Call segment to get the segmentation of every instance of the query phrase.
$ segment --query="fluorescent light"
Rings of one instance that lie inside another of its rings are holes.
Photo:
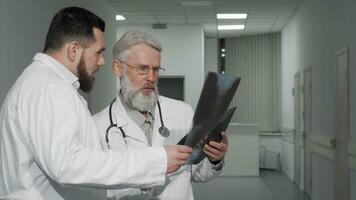
[[[245,25],[218,25],[218,30],[243,30],[245,27]]]
[[[236,14],[217,14],[217,19],[245,19],[247,18],[247,14],[245,13],[238,13]]]
[[[182,1],[180,2],[181,6],[209,6],[213,5],[213,1],[202,1],[193,0],[189,1]]]
[[[116,21],[120,21],[125,20],[125,17],[121,15],[116,15]]]

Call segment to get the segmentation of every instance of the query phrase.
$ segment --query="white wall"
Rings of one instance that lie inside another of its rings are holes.
[[[261,150],[271,151],[279,153],[283,152],[282,151],[282,139],[281,135],[277,134],[260,134],[260,145],[259,145]]]
[[[207,37],[209,38],[205,38],[205,74],[209,71],[217,72],[218,70],[218,38],[214,37]]]
[[[163,48],[161,55],[161,65],[166,69],[165,76],[185,76],[185,83],[184,90],[185,102],[191,105],[194,110],[198,101],[204,80],[204,35],[202,26],[192,25],[168,25],[166,29],[152,29],[151,26],[145,26],[118,26],[117,31],[117,39],[126,31],[135,29],[147,32],[159,40]]]
[[[346,17],[345,23],[349,26],[346,26],[346,38],[353,38],[348,41],[351,49],[349,54],[350,58],[349,59],[351,64],[350,69],[350,139],[355,146],[356,140],[356,123],[354,123],[356,118],[356,89],[355,91],[356,83],[356,70],[355,66],[356,60],[356,28],[355,24],[356,8],[356,1],[349,0],[346,4],[344,13]],[[356,200],[356,190],[353,188],[356,188],[356,169],[350,169],[350,200]],[[353,155],[353,158],[356,159],[356,155]]]
[[[334,127],[333,120],[334,94],[333,87],[333,56],[335,52],[347,44],[346,40],[342,32],[347,28],[342,26],[343,19],[339,19],[342,10],[338,10],[339,6],[338,3],[343,3],[330,0],[325,1],[319,0],[306,0],[298,12],[282,31],[282,82],[284,86],[282,90],[282,125],[286,127],[293,127],[293,102],[291,90],[292,88],[292,75],[299,70],[312,64],[313,70],[313,81],[312,86],[313,96],[312,100],[313,110],[313,132],[315,132],[329,136],[333,136],[333,131]]]
[[[282,170],[292,181],[294,178],[294,146],[293,139],[290,137],[284,136],[282,142],[282,149],[281,158],[282,166]]]
[[[1,105],[9,89],[26,66],[30,63],[32,58],[36,52],[42,52],[46,34],[48,30],[50,21],[56,12],[63,7],[70,6],[80,6],[88,9],[102,17],[106,22],[106,31],[105,36],[108,49],[111,49],[111,45],[115,40],[115,34],[116,30],[114,22],[115,11],[104,1],[99,4],[94,0],[68,0],[58,1],[36,0],[26,1],[28,0],[1,0],[0,3],[0,63],[0,94],[0,103]],[[110,93],[115,89],[114,81],[110,79],[109,71],[110,65],[105,65],[98,74],[95,88],[92,93],[91,104],[92,110],[96,111],[105,106],[114,95]],[[111,54],[106,53],[105,58],[111,61]],[[98,90],[96,86],[108,88],[104,90]]]
[[[284,28],[282,32],[282,88],[281,95],[282,107],[281,114],[282,118],[281,127],[293,127],[293,99],[291,91],[293,86],[293,77],[294,73],[308,66],[312,66],[312,135],[317,135],[327,139],[334,137],[334,130],[335,126],[334,121],[335,95],[334,78],[334,53],[348,44],[350,48],[350,104],[351,140],[356,141],[356,124],[351,122],[356,121],[356,82],[354,77],[356,77],[355,63],[356,53],[356,30],[354,20],[356,16],[356,2],[351,0],[342,0],[338,1],[328,0],[305,0],[299,10]],[[313,192],[312,199],[326,199],[325,195],[330,189],[333,179],[329,177],[323,178],[319,176],[333,174],[333,163],[325,157],[318,154],[312,157],[313,175]],[[355,188],[355,176],[351,176],[351,188]]]
[[[226,131],[229,136],[229,149],[225,159],[225,164],[224,169],[221,176],[259,176],[259,138],[258,131],[259,129],[258,124],[246,124],[230,123]]]
[[[351,176],[350,185],[352,186],[356,186],[356,170],[350,170],[350,178]],[[351,193],[350,196],[350,200],[356,200],[356,190],[354,189],[350,189]],[[350,188],[352,188],[351,186]]]
[[[355,24],[356,10],[356,2],[352,0],[348,0],[345,4],[344,6],[344,10],[343,14],[345,15],[345,22],[346,26],[345,30],[346,38],[348,38],[348,43],[350,47],[350,64],[351,62],[350,71],[350,139],[355,142],[356,142],[356,123],[354,123],[356,118],[356,89],[355,91],[356,83],[356,69],[355,65],[356,61],[356,28]]]
[[[289,28],[285,28],[282,33],[281,38],[282,42],[281,43],[281,99],[281,127],[289,128],[293,128],[294,112],[293,108],[294,104],[294,99],[292,93],[294,73],[298,70],[298,66],[301,66],[296,59],[299,57],[299,53],[298,46],[299,42],[296,34],[297,29],[299,28],[295,25]]]

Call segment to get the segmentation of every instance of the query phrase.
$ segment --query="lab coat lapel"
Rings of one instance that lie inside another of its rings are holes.
[[[118,127],[123,127],[127,126],[128,122],[127,121],[127,116],[126,112],[123,107],[121,103],[119,98],[116,98],[116,100],[114,104],[112,109],[113,117],[113,121],[114,125],[116,123]]]
[[[155,123],[153,131],[152,146],[161,146],[166,138],[161,135],[158,130],[162,126],[157,103],[156,102],[155,111]],[[173,112],[169,112],[170,108],[168,103],[167,105],[167,101],[165,101],[164,97],[159,96],[159,101],[161,106],[161,110],[163,122],[166,127],[171,131],[169,126],[166,125],[170,124],[167,122],[171,120],[174,118],[174,114]]]
[[[118,126],[118,127],[122,127],[127,137],[129,137],[142,142],[148,145],[148,142],[146,137],[140,127],[138,127],[136,123],[128,117],[127,113],[122,104],[119,97],[116,98],[115,107],[116,111],[115,112],[113,111],[115,114],[116,120],[114,120],[114,124],[116,122]]]

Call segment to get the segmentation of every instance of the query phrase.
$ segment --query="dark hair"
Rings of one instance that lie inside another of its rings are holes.
[[[57,50],[63,47],[65,43],[71,40],[75,40],[85,47],[89,45],[94,39],[93,28],[97,28],[104,32],[105,30],[105,22],[99,17],[93,13],[85,9],[77,7],[68,7],[62,9],[54,16],[52,20],[47,34],[44,48],[44,52],[53,51]]]

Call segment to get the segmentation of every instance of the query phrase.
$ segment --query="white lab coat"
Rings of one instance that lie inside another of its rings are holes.
[[[9,92],[2,106],[0,116],[0,199],[53,200],[95,200],[106,199],[106,188],[149,187],[164,184],[167,164],[166,154],[163,147],[146,150],[131,150],[123,152],[108,150],[103,150],[96,127],[85,101],[77,91],[79,85],[78,78],[60,63],[48,55],[40,53],[35,56],[32,64],[26,68]]]
[[[165,186],[159,186],[149,189],[129,189],[110,191],[109,196],[115,195],[114,199],[158,199],[169,200],[173,199],[182,200],[190,200],[194,199],[191,183],[190,181],[202,182],[207,180],[220,173],[222,166],[214,166],[205,158],[202,162],[197,165],[189,166],[187,165],[183,166],[177,171],[167,176]],[[158,130],[161,124],[158,108],[156,104],[154,116],[154,123],[152,139],[152,147],[172,144],[176,144],[181,138],[187,134],[191,126],[193,114],[192,108],[183,102],[160,96],[159,99],[162,111],[163,124],[171,131],[169,137],[165,138],[159,134]],[[115,131],[111,131],[109,136],[110,148],[119,151],[127,149],[137,149],[150,147],[144,133],[131,118],[128,117],[119,97],[114,102],[112,109],[113,122],[123,129],[126,135],[127,146],[119,129],[115,127]],[[95,115],[94,120],[101,135],[101,139],[105,144],[105,134],[107,128],[110,124],[109,113],[109,106]],[[190,166],[192,170],[190,174]],[[137,160],[138,164],[141,161]]]

